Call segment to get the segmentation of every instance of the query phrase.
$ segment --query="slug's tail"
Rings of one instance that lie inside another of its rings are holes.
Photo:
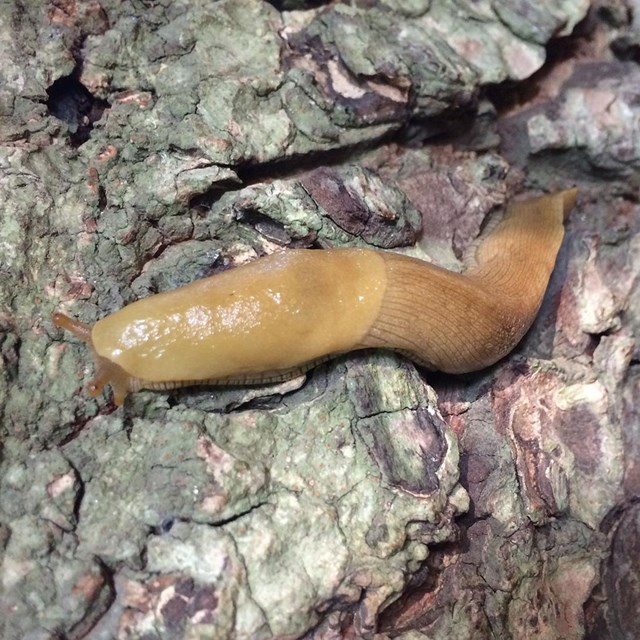
[[[576,202],[577,196],[577,188],[573,188],[565,190],[557,194],[557,196],[562,197],[564,219],[567,219]]]
[[[121,406],[127,394],[131,389],[131,377],[118,365],[97,354],[94,348],[91,335],[92,325],[81,322],[60,312],[55,312],[51,317],[54,325],[71,333],[90,347],[95,362],[96,374],[90,381],[87,388],[90,397],[96,397],[101,394],[107,384],[111,385],[114,395],[114,400],[117,406]]]

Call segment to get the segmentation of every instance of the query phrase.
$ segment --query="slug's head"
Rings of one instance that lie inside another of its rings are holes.
[[[96,397],[102,393],[105,385],[110,384],[113,390],[115,405],[122,405],[127,394],[131,389],[131,378],[123,368],[97,353],[94,347],[92,339],[92,325],[86,324],[71,318],[60,312],[55,312],[52,316],[53,325],[68,331],[87,344],[91,350],[95,363],[96,373],[88,385],[89,396]]]

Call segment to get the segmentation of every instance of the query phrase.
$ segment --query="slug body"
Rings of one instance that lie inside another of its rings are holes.
[[[461,275],[416,259],[392,253],[365,249],[295,250],[275,254],[174,290],[132,303],[90,326],[55,312],[54,324],[69,330],[92,347],[98,371],[89,388],[91,395],[98,395],[106,384],[112,384],[116,404],[122,404],[127,393],[143,388],[169,388],[199,383],[248,384],[281,380],[303,372],[326,358],[353,350],[372,347],[398,350],[426,367],[452,373],[470,372],[495,363],[513,349],[532,324],[542,301],[564,233],[563,220],[575,201],[575,190],[510,205],[504,218],[477,248],[474,265]]]

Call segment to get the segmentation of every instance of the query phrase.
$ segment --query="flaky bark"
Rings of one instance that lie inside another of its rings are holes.
[[[637,136],[639,71],[633,61],[635,28],[621,3],[602,5],[570,35],[588,11],[587,3],[492,2],[391,1],[337,4],[242,1],[13,3],[0,3],[0,401],[0,618],[3,638],[258,638],[281,637],[527,638],[638,637],[637,528],[640,375],[638,371],[640,220],[637,194],[640,142]],[[321,366],[308,377],[270,388],[203,389],[136,393],[118,410],[106,395],[92,401],[81,389],[91,375],[89,353],[53,328],[49,315],[58,307],[88,323],[136,299],[286,247],[368,246],[403,251],[459,270],[493,209],[523,190],[556,190],[577,184],[580,196],[539,319],[516,352],[490,370],[458,379],[421,372],[397,355],[358,353]]]

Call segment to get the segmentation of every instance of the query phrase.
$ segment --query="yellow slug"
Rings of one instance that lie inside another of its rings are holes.
[[[122,404],[127,393],[143,388],[162,389],[201,383],[224,384],[248,384],[282,380],[305,371],[329,357],[353,350],[373,347],[398,350],[425,367],[451,373],[469,372],[491,365],[511,351],[530,327],[540,306],[564,234],[563,219],[575,202],[575,189],[509,205],[503,220],[487,235],[476,251],[475,264],[461,275],[411,257],[369,249],[293,250],[275,254],[171,291],[139,300],[89,326],[58,312],[53,315],[54,325],[69,330],[93,349],[97,372],[88,389],[93,397],[100,394],[107,383],[112,385],[116,404]]]

